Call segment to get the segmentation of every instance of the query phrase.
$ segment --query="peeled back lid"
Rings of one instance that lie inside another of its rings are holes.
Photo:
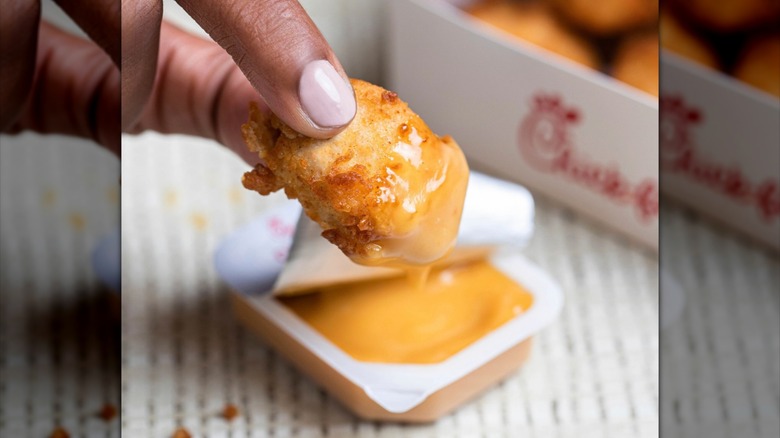
[[[475,172],[471,172],[456,247],[444,263],[449,263],[486,257],[493,249],[500,247],[520,247],[526,244],[533,232],[533,218],[534,206],[532,197],[524,187]],[[391,268],[362,266],[353,262],[336,247],[321,236],[322,228],[301,213],[286,263],[270,292],[276,295],[290,295],[303,293],[325,286],[403,275],[403,271]]]

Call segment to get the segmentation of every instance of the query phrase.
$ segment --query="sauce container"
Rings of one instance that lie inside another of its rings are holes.
[[[467,258],[490,249],[489,263],[508,278],[522,286],[534,298],[529,308],[440,362],[421,364],[365,362],[355,359],[310,325],[279,300],[279,296],[304,293],[325,285],[333,288],[345,283],[401,275],[397,271],[358,267],[317,234],[307,219],[298,220],[301,208],[292,201],[248,224],[223,240],[216,251],[215,262],[218,273],[231,288],[231,298],[235,313],[239,320],[356,415],[366,419],[417,422],[432,421],[449,412],[501,380],[521,366],[529,356],[533,335],[557,318],[563,303],[563,295],[555,280],[521,254],[520,248],[530,236],[532,228],[533,202],[526,190],[519,186],[472,173],[456,253]],[[505,200],[491,212],[482,207],[493,197]],[[496,222],[508,223],[503,233],[496,233]],[[281,257],[292,244],[288,261]]]

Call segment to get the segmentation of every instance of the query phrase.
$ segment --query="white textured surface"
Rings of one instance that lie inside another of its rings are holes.
[[[212,261],[214,246],[224,235],[282,200],[278,195],[265,199],[240,188],[240,175],[247,167],[227,152],[204,140],[148,134],[125,141],[123,156],[123,431],[126,436],[166,437],[180,424],[197,436],[336,436],[408,436],[649,437],[658,436],[657,264],[653,256],[541,199],[537,200],[536,233],[525,253],[560,282],[568,300],[559,321],[540,334],[527,367],[494,389],[430,426],[409,426],[360,422],[237,324],[230,311],[226,286],[219,282]],[[226,403],[236,403],[242,414],[230,424],[218,415]]]
[[[664,328],[660,345],[663,404],[661,414],[663,436],[720,438],[735,437],[777,438],[780,433],[780,257],[764,248],[749,243],[733,233],[683,212],[673,205],[664,205],[662,209],[661,264],[679,283],[685,302],[679,317]]]
[[[111,298],[120,299],[99,285],[91,266],[91,253],[100,238],[116,229],[119,216],[118,159],[91,142],[63,137],[27,134],[15,137],[0,136],[0,362],[0,437],[47,437],[57,424],[66,428],[73,437],[119,437],[119,421],[104,422],[96,414],[106,402],[119,407],[119,325],[115,315],[111,315]]]

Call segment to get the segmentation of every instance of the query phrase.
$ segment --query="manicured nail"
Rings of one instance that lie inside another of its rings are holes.
[[[353,92],[348,83],[340,76],[332,65],[327,60],[319,60],[308,63],[304,68],[299,84],[299,95],[302,107],[312,121],[320,127],[326,128],[344,126],[354,117],[356,110],[356,104]]]

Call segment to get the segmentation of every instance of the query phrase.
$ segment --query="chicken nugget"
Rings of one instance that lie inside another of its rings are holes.
[[[429,264],[446,256],[454,246],[464,202],[468,176],[468,167],[463,153],[450,136],[439,137],[394,93],[363,81],[352,79],[357,103],[357,113],[350,125],[331,139],[323,140],[306,137],[292,130],[275,116],[261,113],[255,105],[251,108],[249,121],[243,126],[243,136],[250,150],[258,153],[261,163],[243,177],[243,186],[264,195],[283,188],[288,197],[298,199],[307,215],[324,229],[323,236],[338,247],[355,262],[366,265],[381,265],[403,267]]]
[[[666,11],[662,11],[660,19],[660,33],[661,43],[663,47],[681,56],[704,66],[714,69],[718,69],[719,62],[713,50],[709,47],[705,41],[682,25],[678,19]]]
[[[595,35],[608,36],[646,25],[651,25],[658,17],[658,0],[601,0],[597,1],[587,0],[551,0],[558,13],[577,26]]]
[[[676,0],[673,2],[691,17],[704,26],[719,32],[730,32],[744,30],[767,23],[775,22],[780,16],[780,2],[775,0]]]
[[[780,97],[780,33],[773,34],[756,37],[748,42],[742,52],[733,75],[738,79],[759,89]]]
[[[657,33],[651,32],[630,37],[622,42],[616,53],[612,73],[614,77],[634,87],[658,97],[659,81],[659,57],[658,37]]]
[[[559,22],[549,9],[542,4],[533,3],[529,4],[507,0],[480,2],[465,11],[476,18],[494,27],[515,37],[594,69],[599,67],[598,55],[591,45],[584,39],[567,29],[563,24]]]

